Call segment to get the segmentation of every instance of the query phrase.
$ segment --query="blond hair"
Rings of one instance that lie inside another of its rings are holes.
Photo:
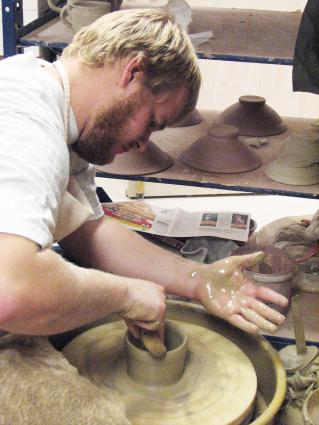
[[[174,22],[173,18],[163,10],[155,9],[129,9],[106,14],[90,25],[79,30],[75,35],[72,42],[63,52],[62,58],[78,58],[81,62],[90,66],[101,67],[105,62],[113,63],[120,59],[128,57],[139,57],[146,76],[146,84],[154,94],[172,90],[183,86],[187,87],[189,94],[186,104],[178,120],[183,118],[194,109],[197,101],[201,78],[196,56],[193,46],[186,32]]]

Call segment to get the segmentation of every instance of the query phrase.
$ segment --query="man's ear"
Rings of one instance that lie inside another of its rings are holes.
[[[119,83],[120,87],[125,88],[129,86],[132,86],[136,84],[143,84],[145,80],[145,61],[143,58],[136,56],[124,64],[124,67],[122,67],[122,72]]]

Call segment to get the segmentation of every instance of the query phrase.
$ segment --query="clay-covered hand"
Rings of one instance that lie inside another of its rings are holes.
[[[250,333],[257,333],[260,329],[274,334],[278,329],[278,326],[284,322],[286,317],[268,306],[263,302],[268,302],[283,307],[287,306],[288,300],[282,295],[264,286],[257,284],[246,276],[243,270],[250,267],[259,262],[264,258],[264,254],[260,252],[246,255],[229,257],[225,259],[217,261],[208,266],[203,266],[191,272],[191,277],[199,280],[196,286],[196,297],[209,312],[226,320],[241,329]]]
[[[129,329],[136,338],[140,338],[140,328],[151,330],[155,330],[162,329],[166,311],[166,302],[165,291],[163,287],[152,282],[138,279],[133,279],[129,281],[126,298],[122,309],[119,314],[125,319]]]

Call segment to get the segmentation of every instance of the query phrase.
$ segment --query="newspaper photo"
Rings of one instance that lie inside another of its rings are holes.
[[[172,237],[178,237],[213,236],[233,240],[246,242],[248,240],[250,225],[250,214],[248,213],[230,211],[209,211],[191,212],[183,210],[179,208],[172,209],[162,208],[143,201],[130,201],[126,202],[101,203],[106,216],[123,224],[127,227],[134,230],[151,234]]]

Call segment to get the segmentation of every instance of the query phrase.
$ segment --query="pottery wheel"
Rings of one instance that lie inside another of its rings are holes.
[[[148,386],[132,380],[127,374],[124,341],[126,327],[123,321],[118,321],[96,327],[78,336],[65,347],[64,353],[70,363],[77,367],[80,373],[88,378],[100,387],[106,386],[115,389],[125,404],[127,416],[133,425],[209,425],[216,424],[220,425],[241,424],[252,411],[257,389],[257,378],[253,365],[246,355],[232,342],[219,334],[199,326],[180,321],[174,322],[188,334],[188,349],[183,376],[178,382],[168,386]]]

